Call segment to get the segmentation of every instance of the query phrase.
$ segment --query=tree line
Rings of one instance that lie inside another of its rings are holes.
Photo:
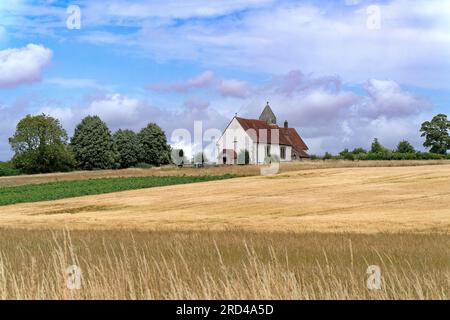
[[[438,114],[430,121],[423,122],[420,129],[421,137],[426,138],[423,147],[430,148],[430,152],[422,152],[415,150],[411,143],[405,140],[399,142],[397,146],[394,150],[390,150],[382,145],[376,137],[373,141],[370,150],[366,150],[363,148],[356,148],[353,150],[345,149],[337,155],[333,155],[327,151],[323,157],[316,156],[312,156],[313,159],[323,159],[366,160],[420,160],[443,159],[450,159],[450,154],[446,154],[450,148],[450,137],[449,133],[450,127],[450,122],[445,114]]]
[[[171,150],[163,130],[156,123],[150,123],[137,133],[128,129],[121,129],[112,134],[106,123],[97,116],[87,116],[76,126],[73,136],[70,141],[66,131],[62,126],[59,120],[44,114],[34,116],[28,115],[18,122],[14,135],[8,140],[14,152],[11,162],[14,168],[26,173],[41,173],[73,170],[74,169],[87,170],[127,168],[137,166],[158,166],[170,163]]]
[[[10,163],[0,163],[0,175],[12,175],[22,173],[40,173],[66,171],[77,169],[82,170],[113,169],[136,167],[158,166],[171,163],[171,155],[180,159],[178,165],[187,163],[183,150],[171,150],[164,132],[156,123],[150,123],[137,133],[128,129],[121,129],[112,134],[104,121],[97,116],[87,116],[77,125],[70,141],[66,131],[62,126],[59,120],[44,114],[34,116],[28,115],[18,122],[14,136],[9,138],[9,142],[15,154]],[[408,141],[401,141],[395,150],[390,150],[384,146],[375,138],[370,149],[356,148],[351,151],[346,149],[334,156],[328,152],[322,157],[312,156],[313,159],[380,160],[443,159],[450,157],[447,153],[450,148],[450,122],[445,114],[438,114],[430,121],[424,122],[420,128],[421,136],[425,138],[424,146],[430,148],[430,152],[424,152],[416,151]],[[192,163],[204,163],[208,161],[204,153],[198,153],[192,159]],[[238,163],[249,164],[249,156],[248,151],[244,151],[238,157],[243,159]]]

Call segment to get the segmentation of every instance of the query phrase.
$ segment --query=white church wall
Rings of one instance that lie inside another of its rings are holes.
[[[246,149],[249,151],[251,162],[254,162],[255,156],[255,145],[253,141],[249,135],[242,127],[236,119],[234,118],[231,122],[226,130],[222,136],[217,143],[218,150],[218,154],[221,155],[224,149],[233,150],[239,155],[240,152]],[[233,164],[235,159],[228,159],[227,157],[227,164]],[[219,164],[223,162],[222,159],[218,159]]]

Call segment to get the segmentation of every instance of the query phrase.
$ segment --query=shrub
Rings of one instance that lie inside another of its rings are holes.
[[[325,152],[325,153],[322,159],[325,160],[329,160],[333,158],[332,154],[328,152]]]
[[[408,141],[404,140],[400,142],[398,144],[395,152],[400,153],[414,153],[416,152],[414,148]]]
[[[355,148],[352,152],[353,156],[354,155],[364,154],[368,152],[365,149],[361,148]]]
[[[22,173],[21,170],[14,168],[13,164],[10,162],[0,162],[0,176],[12,176],[19,175]]]
[[[354,160],[354,156],[351,152],[350,153],[348,149],[345,149],[339,153],[340,158],[343,159],[348,160],[352,160],[352,161]]]

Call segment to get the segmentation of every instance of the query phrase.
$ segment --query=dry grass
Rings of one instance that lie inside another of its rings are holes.
[[[254,176],[222,181],[132,191],[38,203],[23,204],[0,207],[0,299],[443,299],[448,300],[450,296],[450,164],[389,167],[390,163],[364,162],[365,167],[347,167],[363,164],[347,162],[312,162],[283,166],[283,174],[268,177]],[[366,282],[368,265],[380,265],[382,273],[382,290],[367,290]],[[81,290],[68,290],[65,269],[74,263],[82,268]],[[242,170],[246,175],[257,166],[192,170],[199,173],[203,170]],[[314,168],[319,164],[333,168]]]
[[[5,186],[11,186],[35,183],[43,183],[70,180],[79,180],[101,178],[132,177],[157,176],[200,175],[217,175],[232,174],[242,176],[254,176],[260,174],[260,167],[251,165],[247,166],[222,166],[203,168],[198,169],[194,168],[178,168],[173,166],[145,169],[141,169],[135,168],[119,170],[79,171],[64,173],[57,173],[0,177],[0,187]],[[425,160],[391,161],[355,161],[333,160],[319,161],[309,161],[285,163],[281,164],[281,172],[286,172],[304,170],[331,168],[373,167],[390,167],[413,166],[431,165],[450,164],[450,160]]]
[[[383,167],[318,169],[287,172],[276,176],[265,177],[261,176],[131,191],[47,202],[13,205],[0,208],[0,227],[35,229],[60,229],[65,228],[87,230],[101,229],[166,230],[182,231],[189,230],[218,230],[241,229],[252,231],[282,231],[303,232],[307,231],[372,233],[383,232],[450,233],[450,164],[443,165],[408,167]]]
[[[219,232],[115,232],[107,231],[59,233],[41,231],[0,230],[0,299],[448,299],[450,287],[449,251],[450,237],[446,235],[379,234],[375,235],[333,234],[308,233],[304,234],[243,232],[239,231]],[[67,290],[65,270],[71,264],[80,265],[82,272],[81,290]],[[382,273],[382,290],[368,290],[366,286],[366,270],[369,265],[380,265]]]

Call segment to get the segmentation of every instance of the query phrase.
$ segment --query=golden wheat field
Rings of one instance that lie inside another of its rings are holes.
[[[333,168],[291,171],[272,176],[254,176],[218,181],[129,191],[45,202],[20,204],[1,207],[0,227],[58,229],[65,228],[85,230],[104,229],[161,230],[217,230],[240,229],[254,231],[284,231],[301,232],[305,231],[370,233],[379,232],[425,232],[450,233],[450,164],[437,165],[398,167],[371,167]]]
[[[45,202],[20,204],[0,207],[0,299],[450,299],[450,163],[445,162],[422,162],[390,163],[314,162],[283,166],[280,174],[271,176],[257,176],[258,167],[246,167],[199,169],[165,169],[140,171],[136,174],[160,174],[165,171],[175,174],[195,174],[209,170],[214,174],[227,173],[230,169],[247,176],[228,180],[137,190]],[[65,179],[79,175],[83,178],[109,176],[106,172],[35,175],[35,183]],[[380,290],[369,290],[366,285],[367,269],[372,264],[381,268],[382,281]],[[66,268],[77,264],[82,272],[80,290],[68,290]],[[22,185],[27,177],[0,178],[0,185]],[[115,174],[134,175],[129,171]]]

